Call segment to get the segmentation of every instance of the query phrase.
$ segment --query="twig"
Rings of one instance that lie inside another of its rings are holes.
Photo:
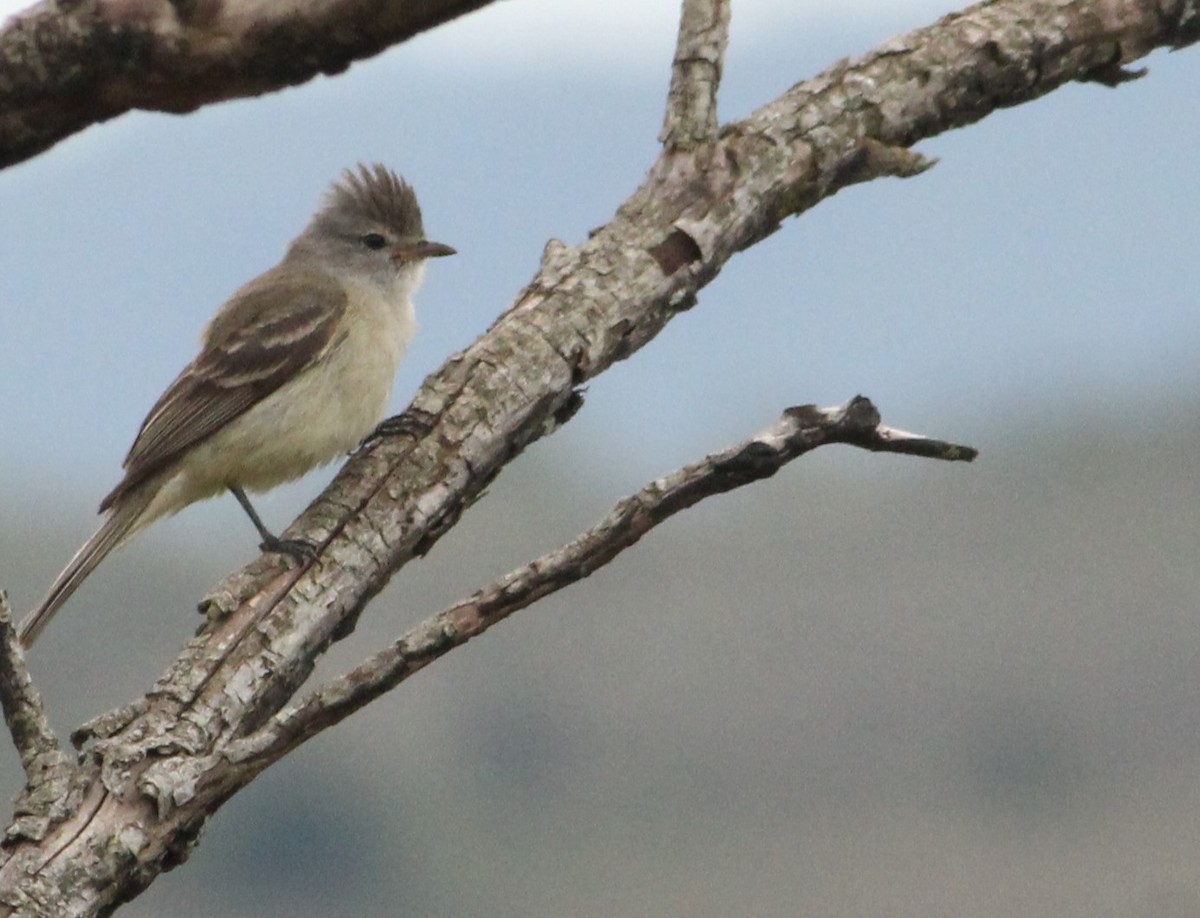
[[[972,461],[978,453],[975,449],[882,426],[879,412],[869,400],[860,396],[841,406],[826,409],[811,405],[787,408],[778,422],[751,439],[655,481],[618,503],[601,522],[564,546],[511,573],[466,600],[426,620],[409,633],[341,677],[325,683],[296,706],[281,712],[257,733],[231,746],[230,757],[257,770],[374,700],[435,659],[535,601],[595,572],[664,520],[706,498],[771,476],[786,463],[827,443],[843,443],[878,452],[902,453],[951,461]]]
[[[14,817],[6,832],[8,842],[23,838],[36,841],[44,838],[53,826],[60,822],[77,802],[80,774],[68,755],[63,752],[46,716],[41,697],[34,686],[17,641],[11,609],[6,593],[0,590],[0,705],[26,776],[25,787],[14,805]]]
[[[47,759],[61,753],[59,743],[48,722],[40,695],[35,688],[16,640],[11,608],[6,593],[0,590],[0,705],[29,782],[32,783]]]
[[[658,139],[668,151],[688,149],[715,139],[718,127],[717,108],[717,95],[722,72],[730,18],[730,0],[684,0],[663,128]]]

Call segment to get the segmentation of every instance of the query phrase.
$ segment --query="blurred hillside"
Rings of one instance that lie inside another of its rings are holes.
[[[977,465],[953,466],[831,448],[796,462],[773,480],[709,502],[660,529],[609,568],[460,649],[271,772],[217,815],[190,864],[159,881],[123,915],[604,916],[1178,916],[1200,914],[1200,810],[1199,671],[1196,661],[1198,403],[1178,396],[1089,407],[1011,406],[999,425],[968,417],[959,429],[930,428],[917,410],[872,392],[890,423],[980,446]],[[145,690],[192,628],[188,606],[225,571],[249,558],[253,537],[229,500],[189,511],[110,560],[55,622],[32,657],[60,730]],[[324,670],[336,672],[418,619],[584,527],[642,479],[592,448],[586,411],[559,435],[523,457],[430,557],[399,576]],[[82,536],[78,503],[36,508],[20,482],[6,481],[3,580],[21,610],[45,587],[25,576],[32,554],[68,556]],[[319,482],[268,500],[268,516],[282,520]],[[10,796],[19,788],[19,769],[7,749],[0,773]],[[747,435],[772,419],[746,418]]]

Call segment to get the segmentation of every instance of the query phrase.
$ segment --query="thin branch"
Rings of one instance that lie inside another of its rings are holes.
[[[327,682],[294,707],[278,714],[259,732],[230,746],[229,757],[259,769],[393,688],[424,666],[519,610],[592,574],[664,521],[704,499],[771,476],[795,458],[829,443],[844,443],[873,451],[910,454],[950,461],[971,461],[978,455],[975,449],[882,426],[879,412],[869,400],[860,395],[844,405],[827,409],[811,405],[788,408],[774,425],[746,441],[654,481],[618,503],[603,520],[571,542],[513,572],[464,601],[432,617],[340,678]]]
[[[16,639],[11,607],[6,593],[0,590],[0,705],[26,776],[25,787],[14,805],[14,820],[5,833],[8,842],[24,839],[36,842],[44,839],[51,830],[69,816],[78,803],[83,786],[83,776],[67,754],[63,752],[47,718],[42,700],[33,683]]]
[[[15,639],[11,607],[6,593],[0,590],[0,705],[29,782],[33,783],[47,760],[61,754],[58,740],[50,726],[40,695],[34,686],[23,655]]]
[[[716,137],[718,128],[717,99],[730,23],[730,0],[684,0],[683,4],[664,123],[659,139],[668,151],[685,150],[710,142]]]

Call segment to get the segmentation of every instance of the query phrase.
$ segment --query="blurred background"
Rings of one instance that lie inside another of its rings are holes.
[[[764,428],[787,405],[872,396],[890,424],[980,447],[973,467],[829,448],[667,524],[602,572],[510,620],[276,766],[215,816],[187,866],[161,878],[122,915],[605,916],[1191,916],[1200,914],[1200,632],[1196,625],[1200,515],[1200,318],[1195,307],[1199,50],[1150,57],[1148,78],[1117,89],[1077,85],[919,147],[942,162],[919,179],[879,181],[840,193],[739,258],[651,346],[589,385],[585,410],[564,429],[520,458],[432,555],[401,573],[319,672],[333,676],[428,614],[580,531],[642,483]],[[418,300],[422,329],[396,383],[396,410],[449,352],[473,341],[533,274],[546,239],[580,242],[635,188],[655,155],[678,9],[676,2],[497,3],[327,80],[182,116],[127,114],[1,174],[0,583],[23,614],[96,524],[95,511],[148,407],[194,352],[202,324],[238,285],[275,262],[342,167],[385,161],[416,184],[430,235],[461,253],[432,265]],[[158,525],[101,567],[47,631],[30,661],[60,733],[147,690],[200,620],[189,610],[209,586],[255,556],[255,534],[232,499],[215,500]],[[723,119],[737,118],[833,63],[951,10],[932,0],[795,3],[737,0],[721,102]],[[323,472],[260,499],[268,523],[282,529],[329,479]],[[3,749],[0,788],[11,797],[22,785],[16,756]]]

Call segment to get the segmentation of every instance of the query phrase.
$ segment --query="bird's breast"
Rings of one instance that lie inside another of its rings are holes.
[[[316,361],[194,449],[186,464],[188,478],[203,476],[214,493],[232,484],[260,492],[298,477],[345,454],[370,433],[386,411],[396,372],[415,327],[411,302],[395,304],[377,296],[365,297],[352,289],[349,307],[330,345]]]

